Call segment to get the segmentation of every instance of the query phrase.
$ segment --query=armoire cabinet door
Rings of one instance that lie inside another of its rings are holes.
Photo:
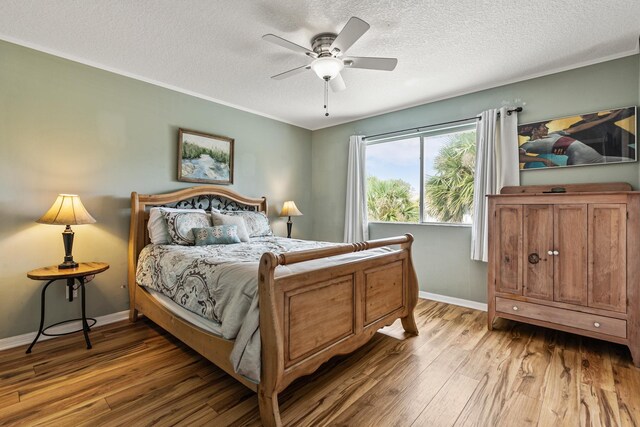
[[[494,222],[495,227],[492,229],[497,230],[497,239],[495,239],[495,267],[496,291],[517,294],[522,294],[522,270],[523,266],[522,253],[522,215],[523,209],[522,205],[497,205],[495,212]]]
[[[554,206],[554,301],[582,305],[587,305],[587,224],[588,209],[586,204],[563,204]]]
[[[524,264],[523,295],[528,297],[549,300],[553,300],[553,279],[554,257],[547,252],[554,250],[553,227],[554,214],[552,205],[524,205]]]
[[[588,204],[588,232],[589,252],[588,275],[588,306],[592,307],[626,313],[626,204]],[[637,259],[630,262],[638,262]]]

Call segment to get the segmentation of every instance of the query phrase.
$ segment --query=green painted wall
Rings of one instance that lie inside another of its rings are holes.
[[[96,225],[75,226],[75,260],[97,260],[111,263],[111,268],[88,285],[88,314],[98,316],[125,310],[129,304],[126,283],[130,192],[157,193],[196,185],[176,181],[177,129],[183,127],[235,138],[235,191],[252,196],[267,196],[270,203],[270,216],[277,234],[286,236],[286,223],[276,216],[284,200],[293,199],[305,216],[295,219],[295,236],[310,238],[312,229],[311,171],[311,132],[307,130],[93,68],[5,42],[0,42],[0,245],[0,339],[37,330],[41,283],[28,280],[25,273],[33,268],[60,263],[64,254],[61,237],[62,227],[34,223],[50,206],[59,192],[78,193],[88,210],[98,221]],[[47,319],[49,323],[79,315],[79,304],[64,301],[64,287],[61,282],[49,289]]]
[[[313,168],[312,173],[314,222],[313,237],[319,240],[342,241],[348,145],[349,136],[353,134],[372,134],[474,116],[484,110],[518,100],[527,103],[519,117],[521,123],[615,107],[637,105],[640,99],[639,76],[639,55],[629,57],[444,100],[316,131],[312,135]],[[414,253],[421,289],[430,292],[482,302],[486,302],[486,264],[470,261],[470,227],[455,226],[393,224],[370,224],[370,238],[379,238],[411,232],[415,235]],[[555,170],[521,172],[522,185],[533,184],[625,181],[637,188],[640,184],[639,163],[617,165],[570,168]]]
[[[635,56],[445,100],[313,132],[4,42],[0,44],[0,227],[0,339],[37,330],[41,283],[28,280],[24,274],[30,269],[62,261],[61,227],[36,224],[35,220],[47,210],[59,192],[78,193],[98,224],[75,227],[76,237],[74,255],[77,260],[99,260],[111,263],[111,269],[97,277],[88,287],[87,311],[95,317],[127,309],[126,266],[130,192],[157,193],[193,185],[176,181],[177,129],[183,127],[236,138],[235,190],[248,195],[269,197],[271,221],[277,234],[285,234],[285,222],[276,215],[285,199],[294,199],[305,215],[295,219],[294,234],[298,237],[342,241],[348,135],[356,133],[370,134],[472,116],[483,110],[518,98],[527,103],[520,122],[640,103],[640,57]],[[486,266],[469,260],[470,231],[468,227],[390,224],[371,224],[372,239],[410,232],[416,236],[415,257],[422,290],[479,301],[486,301]],[[640,171],[636,164],[627,164],[522,173],[523,184],[601,181],[628,181],[637,187],[640,183]],[[79,315],[78,304],[65,302],[62,283],[49,291],[47,323]]]

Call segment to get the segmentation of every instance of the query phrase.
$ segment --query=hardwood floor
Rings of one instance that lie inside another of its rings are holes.
[[[640,426],[640,369],[633,367],[626,347],[500,319],[492,333],[486,330],[486,313],[420,299],[417,311],[421,336],[406,339],[398,323],[379,333],[364,347],[351,355],[334,358],[316,373],[296,381],[280,396],[283,424],[293,426],[452,426],[475,425],[484,426],[565,425]],[[186,425],[260,425],[256,395],[150,322],[143,320],[134,325],[124,322],[95,329],[91,333],[93,350],[85,350],[82,336],[76,335],[38,343],[31,355],[24,355],[25,347],[0,352],[0,425],[93,426]]]

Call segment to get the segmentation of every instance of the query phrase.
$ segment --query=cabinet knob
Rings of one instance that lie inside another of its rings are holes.
[[[552,250],[548,250],[547,254],[548,252],[548,255],[553,255],[554,254]]]
[[[553,251],[553,255],[555,255],[555,256],[559,255],[559,251],[555,250]]]
[[[600,323],[598,322],[594,322],[594,327],[598,328],[600,327]]]
[[[536,253],[530,253],[528,257],[528,262],[531,264],[537,264],[540,260],[540,256]]]
[[[514,311],[518,311],[518,307],[517,306],[513,306],[512,308]]]

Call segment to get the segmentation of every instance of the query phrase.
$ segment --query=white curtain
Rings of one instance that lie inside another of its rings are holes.
[[[354,135],[350,137],[349,146],[347,178],[346,195],[345,225],[344,228],[344,241],[348,243],[363,241],[368,239],[367,207],[366,190],[366,176],[365,165],[366,145],[361,135]]]
[[[507,113],[508,108],[504,107],[499,110],[493,109],[482,112],[476,128],[476,163],[474,183],[474,203],[471,250],[471,260],[488,262],[488,205],[486,195],[498,194],[503,186],[519,186],[519,173],[517,123],[517,112]]]

